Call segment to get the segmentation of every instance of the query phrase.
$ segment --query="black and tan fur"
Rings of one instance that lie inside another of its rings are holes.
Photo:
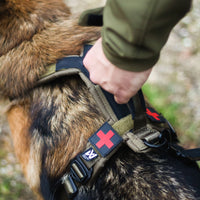
[[[70,11],[61,0],[0,0],[0,88],[1,98],[12,98],[12,104],[7,113],[16,154],[19,160],[28,183],[37,195],[38,199],[52,200],[67,199],[62,187],[58,182],[59,178],[65,173],[70,160],[83,150],[88,138],[101,126],[105,119],[98,109],[93,98],[84,84],[77,76],[66,77],[38,87],[34,87],[41,76],[45,72],[48,65],[67,55],[79,54],[84,43],[99,38],[100,30],[93,27],[80,27],[70,15]],[[92,188],[81,187],[76,198],[81,200],[102,199],[121,199],[130,200],[134,199],[149,200],[161,199],[166,200],[200,199],[200,173],[195,163],[186,163],[163,152],[151,152],[147,154],[136,154],[123,145],[120,152],[109,161]]]

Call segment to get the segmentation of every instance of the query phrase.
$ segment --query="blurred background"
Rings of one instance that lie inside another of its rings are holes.
[[[166,46],[163,48],[160,59],[154,68],[150,78],[143,88],[145,94],[156,109],[164,115],[174,126],[179,136],[181,144],[185,147],[188,148],[200,147],[200,82],[199,84],[200,71],[200,0],[194,0],[192,10],[175,28],[171,34]],[[3,111],[6,102],[0,101],[0,200],[34,200],[32,193],[27,186],[22,174],[21,169],[15,156],[13,150],[12,142],[10,138],[10,133]],[[86,9],[97,7],[104,4],[105,0],[64,0],[72,8],[72,12],[75,16]]]

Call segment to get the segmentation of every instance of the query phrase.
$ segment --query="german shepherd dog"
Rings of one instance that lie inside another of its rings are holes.
[[[29,185],[36,194],[38,199],[53,200],[67,199],[63,186],[58,184],[58,180],[66,173],[67,167],[72,159],[84,149],[88,139],[106,120],[98,108],[87,87],[78,76],[70,76],[58,79],[40,86],[36,86],[39,79],[46,71],[46,67],[61,58],[68,55],[79,55],[84,44],[100,37],[100,28],[90,27],[81,27],[77,25],[77,21],[71,17],[69,8],[60,0],[0,0],[0,84],[1,98],[9,98],[12,102],[7,112],[7,116],[11,131],[15,152],[21,164],[24,174]],[[80,187],[78,193],[74,199],[80,199],[129,200],[135,199],[146,200],[189,200],[200,199],[200,172],[195,162],[186,163],[164,151],[153,151],[143,154],[134,153],[131,149],[124,145],[108,162],[91,188],[84,186]]]

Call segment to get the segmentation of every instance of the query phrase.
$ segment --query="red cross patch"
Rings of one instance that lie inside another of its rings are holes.
[[[89,138],[90,143],[94,146],[103,157],[107,156],[112,150],[122,142],[122,140],[121,136],[119,136],[115,130],[106,122],[102,127]]]
[[[100,130],[97,134],[97,135],[100,139],[96,144],[96,145],[98,148],[102,148],[104,144],[105,145],[110,149],[110,147],[111,149],[113,145],[114,145],[112,141],[110,140],[113,136],[114,134],[110,129],[108,133],[104,134],[104,132]]]
[[[165,119],[152,108],[148,107],[147,109],[146,107],[146,113],[148,118],[153,122],[164,123],[165,121]]]

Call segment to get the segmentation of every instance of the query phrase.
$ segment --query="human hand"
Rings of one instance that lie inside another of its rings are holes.
[[[104,89],[109,92],[113,94],[116,102],[120,104],[122,104],[127,103],[132,96],[134,96],[146,81],[151,73],[152,69],[149,69],[145,71],[140,72],[136,72],[128,71],[121,69],[114,65],[108,60],[104,54],[102,47],[102,39],[100,38],[90,50],[85,57],[83,61],[83,63],[86,68],[89,72],[90,74],[90,78],[92,82],[99,85]]]

